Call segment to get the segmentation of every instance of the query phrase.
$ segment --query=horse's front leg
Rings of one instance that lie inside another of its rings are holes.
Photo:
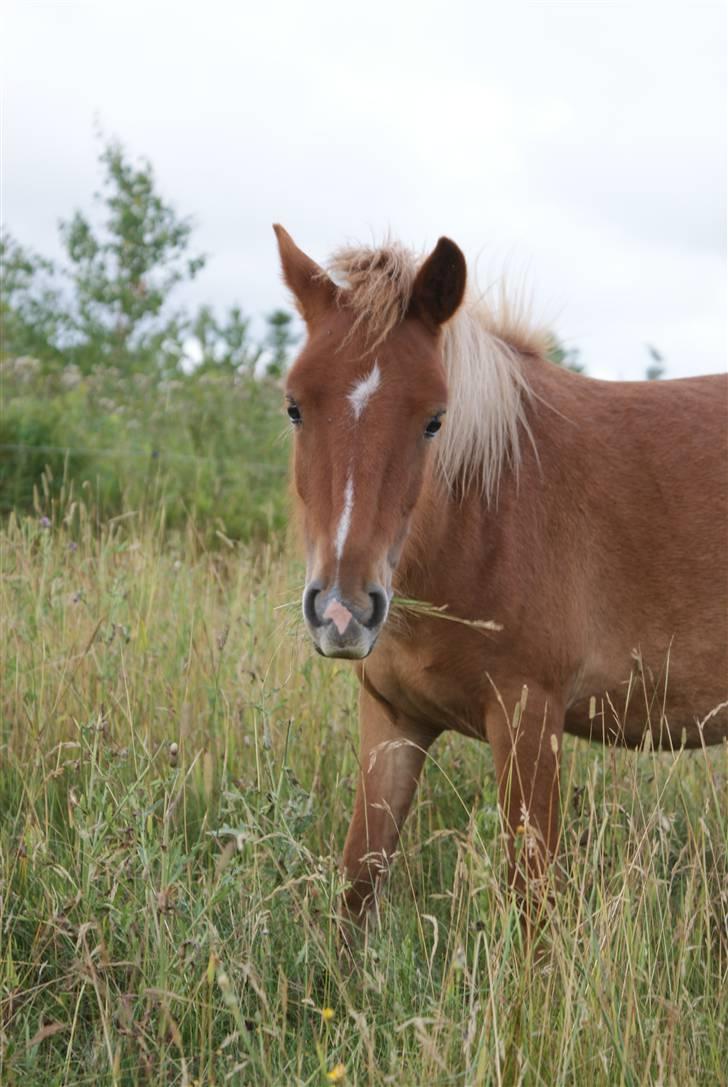
[[[399,842],[400,830],[408,813],[427,751],[438,733],[400,715],[362,688],[360,692],[360,747],[358,777],[354,809],[344,848],[343,863],[344,871],[350,882],[343,901],[343,914],[346,919],[361,923],[373,902],[377,887]]]
[[[512,884],[520,891],[526,891],[540,900],[547,869],[557,849],[560,827],[560,797],[559,782],[561,750],[564,726],[564,710],[560,700],[535,687],[524,687],[517,691],[499,690],[488,710],[486,718],[487,736],[492,749],[498,784],[499,802],[507,831]]]

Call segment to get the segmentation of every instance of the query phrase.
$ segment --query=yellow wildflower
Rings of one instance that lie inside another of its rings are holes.
[[[327,1006],[321,1010],[322,1019],[326,1022],[330,1021],[334,1018],[335,1014],[334,1009]]]
[[[344,1064],[340,1062],[326,1074],[327,1080],[332,1083],[339,1083],[344,1079],[346,1072]]]

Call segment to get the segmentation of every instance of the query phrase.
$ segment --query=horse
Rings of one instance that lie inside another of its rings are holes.
[[[293,429],[292,484],[307,559],[302,616],[318,654],[352,660],[359,682],[359,772],[353,813],[343,851],[345,917],[363,924],[393,855],[430,746],[445,729],[487,741],[492,750],[512,883],[522,893],[552,872],[560,831],[559,767],[564,734],[636,748],[690,748],[718,743],[728,735],[728,374],[655,381],[601,381],[571,372],[549,360],[549,339],[505,293],[496,304],[468,291],[466,261],[457,244],[443,236],[424,260],[398,243],[339,249],[324,270],[275,225],[283,277],[305,322],[306,340],[286,379],[286,407]],[[392,606],[394,597],[427,605],[407,612]],[[530,848],[517,850],[514,841],[526,831]]]

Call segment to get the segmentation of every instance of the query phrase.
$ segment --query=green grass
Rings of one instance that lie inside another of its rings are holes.
[[[508,895],[489,748],[452,736],[437,744],[377,916],[354,965],[339,955],[335,923],[338,865],[357,772],[355,686],[347,667],[313,657],[293,608],[276,608],[298,595],[302,569],[271,546],[205,548],[193,526],[172,536],[152,513],[100,527],[78,506],[70,517],[10,519],[2,533],[0,791],[0,1083],[12,1087],[70,1084],[325,1084],[343,1075],[346,1084],[713,1085],[725,1082],[728,882],[727,750],[637,755],[568,742],[564,770],[563,884],[539,948],[523,946],[516,907]]]

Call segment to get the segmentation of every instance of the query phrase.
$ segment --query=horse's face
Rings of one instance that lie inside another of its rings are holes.
[[[318,652],[330,657],[365,658],[371,650],[388,615],[392,578],[406,537],[411,516],[432,465],[433,450],[447,407],[447,387],[440,349],[439,327],[459,306],[465,286],[464,258],[453,242],[441,241],[416,278],[409,313],[373,350],[354,326],[354,315],[347,309],[345,295],[277,228],[284,275],[297,298],[309,329],[306,344],[289,374],[286,387],[287,411],[295,431],[294,484],[301,507],[307,566],[302,612]]]
[[[345,341],[352,319],[338,311],[313,330],[287,381],[288,411],[295,429],[294,484],[301,503],[307,558],[307,577],[302,611],[317,648],[326,656],[365,657],[370,651],[387,616],[393,573],[404,541],[410,516],[419,496],[446,407],[447,391],[443,368],[434,338],[409,320],[373,352],[362,353],[355,340]]]

